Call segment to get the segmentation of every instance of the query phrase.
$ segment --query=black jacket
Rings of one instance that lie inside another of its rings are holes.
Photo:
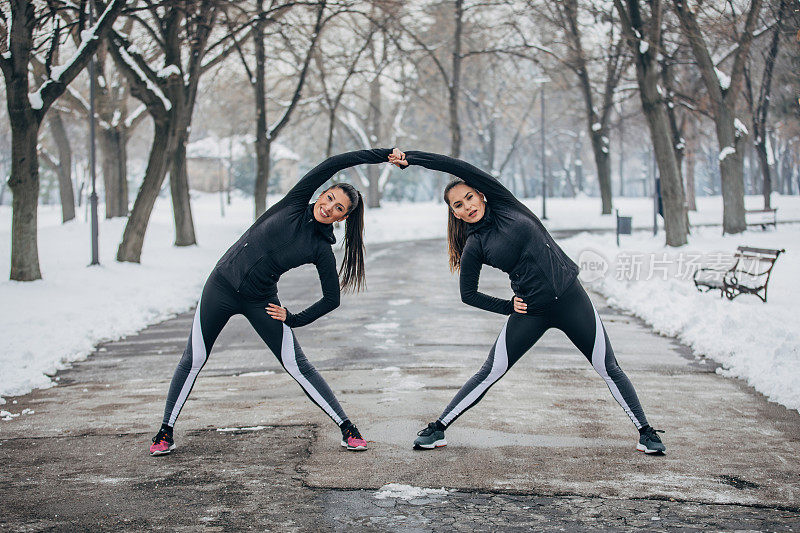
[[[335,243],[332,225],[318,223],[313,216],[313,204],[308,204],[314,192],[337,172],[359,164],[387,162],[391,149],[373,149],[348,152],[331,157],[311,170],[278,202],[261,215],[256,221],[223,256],[216,265],[216,270],[244,297],[255,300],[266,300],[277,295],[277,281],[284,272],[304,264],[314,263],[318,271],[323,295],[321,299],[298,314],[287,313],[286,324],[291,327],[302,327],[339,306],[340,291],[335,259],[331,245]]]
[[[433,153],[411,151],[406,153],[406,159],[411,164],[449,173],[462,179],[469,185],[484,194],[487,200],[486,211],[483,218],[470,226],[461,259],[460,286],[462,301],[478,308],[503,314],[513,313],[513,301],[491,297],[478,291],[478,282],[482,264],[487,264],[501,270],[509,275],[513,292],[527,303],[529,313],[542,309],[556,300],[577,279],[578,267],[559,247],[537,217],[494,177],[463,161]]]

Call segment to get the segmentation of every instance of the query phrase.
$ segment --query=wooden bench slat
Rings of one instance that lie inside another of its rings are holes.
[[[777,208],[771,208],[767,209],[745,209],[745,221],[747,226],[761,226],[765,231],[767,226],[771,225],[775,228],[777,228]],[[757,220],[747,220],[748,215],[755,215]]]
[[[769,249],[752,247],[744,246],[740,246],[737,248],[737,252],[743,252],[760,254],[777,257],[781,253],[785,253],[785,249],[775,250],[777,249]]]

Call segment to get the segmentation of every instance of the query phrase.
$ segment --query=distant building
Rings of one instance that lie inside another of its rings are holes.
[[[249,135],[220,138],[210,136],[188,144],[186,153],[188,178],[190,189],[207,192],[218,192],[229,188],[231,177],[231,166],[236,161],[255,158],[254,136]],[[299,179],[299,156],[287,147],[274,141],[271,146],[271,158],[270,181],[277,189],[278,193],[285,193]]]

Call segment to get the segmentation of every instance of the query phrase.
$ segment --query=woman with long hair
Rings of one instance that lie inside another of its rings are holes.
[[[323,410],[342,430],[342,446],[355,451],[366,449],[366,442],[347,416],[328,385],[304,355],[292,330],[307,325],[339,306],[341,290],[361,290],[365,281],[363,236],[364,204],[360,192],[347,183],[336,183],[321,193],[314,203],[309,203],[314,192],[337,172],[356,165],[386,162],[391,149],[373,149],[350,152],[331,157],[307,173],[283,198],[264,213],[220,259],[207,280],[195,312],[193,324],[186,348],[172,379],[167,398],[162,424],[150,447],[150,455],[164,455],[174,451],[173,426],[220,332],[231,317],[237,314],[244,315],[284,368],[300,385],[309,398]],[[309,262],[316,266],[322,289],[322,299],[295,315],[282,306],[278,298],[277,282],[284,272]],[[338,275],[332,246],[335,242],[332,223],[345,221],[344,256]]]
[[[396,152],[388,158],[396,166],[418,165],[434,170],[450,173],[457,177],[444,189],[444,200],[448,207],[448,247],[451,272],[460,271],[460,290],[463,303],[489,311],[509,316],[484,365],[459,391],[438,419],[419,432],[414,444],[416,449],[431,449],[447,445],[444,430],[467,410],[477,404],[483,396],[537,341],[550,328],[560,329],[586,357],[639,431],[637,449],[649,454],[661,454],[666,450],[655,429],[649,425],[632,384],[618,365],[602,321],[587,294],[577,279],[579,268],[559,247],[536,216],[494,177],[463,161],[433,153],[412,151],[404,153]],[[508,273],[515,296],[510,300],[492,297],[478,291],[479,274],[484,263]]]

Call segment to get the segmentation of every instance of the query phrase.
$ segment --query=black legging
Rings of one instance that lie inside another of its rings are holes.
[[[221,330],[232,316],[238,314],[244,315],[285,369],[301,386],[308,397],[339,425],[348,418],[328,385],[304,355],[291,329],[282,322],[269,316],[264,308],[270,303],[281,304],[276,297],[255,301],[246,299],[238,294],[228,282],[215,270],[209,277],[203,289],[202,296],[196,310],[191,333],[184,353],[173,376],[166,402],[163,423],[173,426]]]
[[[618,365],[604,327],[591,301],[577,279],[552,305],[534,314],[512,313],[489,353],[489,357],[480,370],[467,381],[440,416],[439,421],[446,426],[450,424],[467,410],[477,404],[492,385],[498,381],[540,338],[549,328],[557,328],[564,332],[606,382],[613,396],[638,428],[647,425],[647,421],[633,386],[625,374]]]

